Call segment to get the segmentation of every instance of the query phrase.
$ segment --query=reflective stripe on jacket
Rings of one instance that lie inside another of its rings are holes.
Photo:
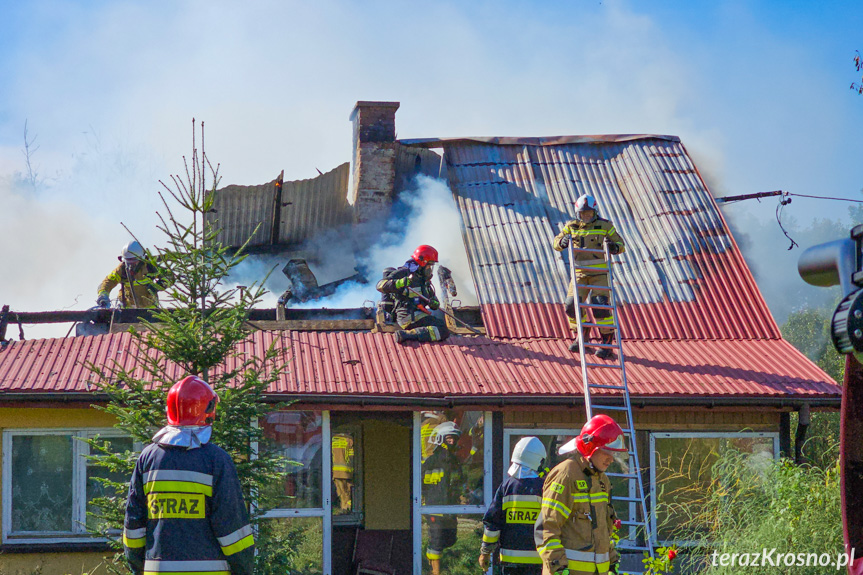
[[[538,477],[520,479],[508,476],[498,489],[483,519],[484,527],[481,552],[491,554],[498,543],[501,563],[541,564],[542,560],[536,550],[533,537],[534,525],[540,512],[543,480]]]
[[[572,575],[607,573],[611,563],[617,561],[617,553],[612,546],[611,537],[615,515],[610,499],[611,483],[605,473],[595,470],[585,458],[576,452],[551,471],[543,483],[542,505],[534,530],[535,544],[548,571],[553,573],[568,566]]]
[[[625,245],[623,240],[609,220],[597,217],[592,223],[585,223],[577,219],[569,221],[553,241],[553,248],[557,251],[562,251],[566,248],[561,246],[560,242],[566,235],[570,235],[572,245],[579,248],[602,250],[605,239],[619,246],[619,253],[624,253]],[[583,266],[596,268],[597,272],[603,272],[607,270],[607,265],[603,256],[599,254],[576,252],[574,256],[578,266]],[[593,273],[588,270],[576,270],[580,273]]]
[[[133,471],[126,506],[123,540],[125,553],[134,573],[193,573],[197,575],[252,575],[254,559],[254,539],[236,470],[228,454],[220,448],[208,443],[194,449],[150,444],[142,452]]]
[[[156,280],[157,271],[155,267],[149,264],[139,262],[132,271],[132,288],[130,292],[130,285],[125,264],[121,263],[99,284],[97,296],[104,295],[110,297],[110,293],[116,286],[120,285],[119,299],[124,308],[157,308],[159,303],[157,289],[164,289],[166,282]]]

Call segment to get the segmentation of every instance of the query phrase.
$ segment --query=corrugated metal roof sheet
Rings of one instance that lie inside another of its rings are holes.
[[[491,139],[508,143],[485,144],[470,140],[443,141],[449,179],[463,219],[467,250],[489,335],[496,337],[561,337],[562,311],[536,304],[562,304],[569,276],[563,256],[552,249],[551,240],[572,216],[577,198],[588,193],[598,199],[600,215],[612,221],[627,243],[626,253],[614,259],[624,338],[677,339],[778,338],[780,333],[711,195],[682,144],[672,136],[623,136],[533,139]],[[503,310],[500,304],[519,304],[519,309]]]
[[[255,332],[242,347],[242,356],[260,355],[274,342],[283,348],[289,363],[281,379],[270,389],[273,394],[309,394],[338,396],[473,397],[522,397],[582,395],[581,374],[577,356],[569,352],[564,339],[517,339],[507,340],[453,336],[442,344],[398,346],[390,334],[363,332]],[[625,342],[628,377],[632,396],[837,398],[842,390],[829,377],[786,342],[781,340],[725,340],[716,342],[659,340]],[[100,336],[15,342],[0,350],[0,398],[8,393],[85,392],[94,390],[86,384],[93,377],[85,366],[89,361],[102,366],[114,359],[129,370],[135,367],[135,348],[129,333]],[[591,369],[591,382],[615,382],[610,369]]]
[[[347,193],[350,175],[350,163],[345,163],[332,170],[313,179],[283,182],[279,234],[279,243],[299,243],[311,237],[314,233],[338,227],[351,222],[352,216],[347,198]]]
[[[278,219],[274,217],[278,188],[278,179],[258,186],[242,186],[232,185],[216,190],[212,212],[207,215],[207,219],[220,229],[219,239],[225,246],[242,246],[251,237],[249,246],[261,246],[272,245],[274,221],[278,227],[277,244],[295,244],[303,242],[319,231],[334,229],[352,221],[351,207],[346,199],[350,175],[350,163],[344,163],[336,168],[315,178],[282,182]]]

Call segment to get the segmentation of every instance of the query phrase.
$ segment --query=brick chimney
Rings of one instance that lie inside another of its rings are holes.
[[[358,101],[349,117],[353,124],[353,145],[354,149],[352,183],[348,193],[348,201],[353,206],[354,222],[360,223],[386,217],[391,206],[394,192],[396,149],[395,114],[400,102],[382,102]]]

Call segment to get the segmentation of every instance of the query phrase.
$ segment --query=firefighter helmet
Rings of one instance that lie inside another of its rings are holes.
[[[430,263],[436,263],[438,260],[438,253],[436,249],[428,245],[421,245],[413,252],[412,259],[423,268]]]
[[[461,435],[461,431],[454,421],[446,421],[441,423],[434,428],[429,438],[429,443],[435,445],[442,445],[445,443],[444,439],[448,436],[454,436],[458,439]]]
[[[609,415],[601,414],[593,417],[584,425],[579,436],[575,440],[578,451],[584,456],[589,458],[599,448],[617,452],[623,452],[627,451],[624,440],[623,430]]]
[[[117,258],[120,260],[143,260],[145,257],[145,252],[143,246],[137,241],[133,240],[126,244],[121,251],[121,255]]]
[[[537,437],[525,437],[518,441],[513,451],[511,459],[513,466],[510,467],[510,475],[514,474],[518,470],[514,468],[517,464],[535,471],[539,471],[542,467],[544,461],[547,456],[546,450],[542,442]]]
[[[209,384],[197,376],[188,376],[172,386],[168,393],[167,404],[167,415],[169,425],[182,426],[191,426],[210,425],[214,421],[216,405],[219,401],[219,397]]]
[[[583,195],[578,198],[575,205],[579,218],[586,223],[589,223],[596,219],[598,215],[598,208],[596,200],[592,195]],[[592,217],[589,221],[584,219],[581,213],[587,211],[591,209],[594,213]]]

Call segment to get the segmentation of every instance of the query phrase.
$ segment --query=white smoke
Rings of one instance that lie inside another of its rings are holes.
[[[458,290],[457,298],[461,305],[477,305],[476,291],[470,271],[461,229],[461,217],[455,204],[452,192],[444,181],[419,175],[412,189],[402,193],[393,211],[395,215],[387,222],[383,232],[369,250],[357,256],[358,267],[366,273],[369,284],[348,283],[340,286],[334,294],[326,298],[305,303],[296,307],[307,308],[353,308],[363,306],[366,302],[379,300],[380,295],[374,287],[386,267],[399,267],[408,260],[417,246],[424,244],[433,246],[439,253],[439,265],[451,268]],[[350,247],[345,245],[331,245],[331,249],[341,252],[351,253]],[[437,284],[437,273],[434,280],[440,300],[442,287]],[[311,270],[318,274],[318,266],[311,264]],[[347,270],[342,277],[350,276],[354,270]]]

